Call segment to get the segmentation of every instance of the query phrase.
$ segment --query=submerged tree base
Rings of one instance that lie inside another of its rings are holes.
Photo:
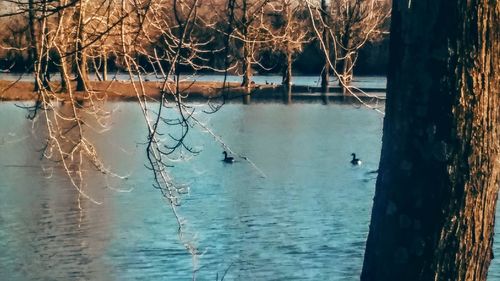
[[[75,91],[76,83],[72,84],[73,94],[74,98],[84,101],[91,97],[104,100],[117,101],[136,101],[140,98],[145,98],[152,101],[161,99],[161,89],[164,83],[160,81],[156,82],[149,81],[140,83],[138,82],[132,83],[128,81],[118,81],[91,81],[90,84],[92,95],[88,93]],[[228,101],[233,101],[240,102],[243,96],[247,94],[245,88],[240,86],[240,83],[226,83],[225,88],[222,82],[209,82],[205,81],[199,82],[186,81],[180,83],[181,99],[189,101],[197,101],[218,98],[224,98]],[[38,94],[33,91],[34,87],[33,82],[21,81],[12,81],[0,80],[0,101],[32,101],[37,100]],[[363,91],[372,94],[364,94],[357,97],[343,95],[342,90],[338,87],[332,87],[327,96],[328,99],[336,101],[351,101],[360,99],[364,102],[376,102],[385,100],[385,89],[363,89]],[[254,84],[251,89],[250,94],[253,101],[283,101],[283,86]],[[297,86],[292,86],[290,101],[320,101],[324,96],[321,92],[321,87]],[[56,100],[65,101],[71,99],[67,92],[61,91],[61,86],[59,82],[51,83],[53,91],[52,99]],[[175,95],[169,95],[167,90],[167,99],[175,99]],[[166,86],[174,88],[173,83]],[[136,95],[136,91],[141,94]]]

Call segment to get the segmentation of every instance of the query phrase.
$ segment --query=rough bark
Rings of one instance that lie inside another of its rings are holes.
[[[387,100],[382,151],[371,222],[361,280],[485,280],[492,257],[493,230],[500,173],[500,78],[499,19],[500,5],[497,1],[481,0],[436,0],[408,1],[397,0],[393,2]]]

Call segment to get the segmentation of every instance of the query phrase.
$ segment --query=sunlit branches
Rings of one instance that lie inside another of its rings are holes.
[[[339,81],[340,85],[346,93],[354,98],[358,101],[365,106],[374,110],[382,114],[385,114],[378,107],[370,105],[361,99],[358,95],[363,95],[368,96],[376,100],[378,96],[373,96],[369,95],[360,89],[356,87],[351,86],[348,82],[343,79],[342,73],[336,68],[337,57],[335,56],[334,60],[331,59],[330,54],[326,53],[325,57],[328,68],[330,68]],[[324,40],[319,26],[318,28],[318,20],[324,29],[328,27],[321,16],[322,11],[325,10],[313,5],[310,1],[306,1],[306,5],[311,18],[312,26],[321,47],[324,52],[328,52],[328,40]]]

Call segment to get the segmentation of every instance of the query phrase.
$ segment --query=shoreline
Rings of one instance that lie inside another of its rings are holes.
[[[140,97],[152,101],[158,100],[161,96],[161,89],[164,82],[150,81],[139,83],[132,83],[128,81],[90,81],[91,92],[75,92],[75,83],[72,82],[73,98],[82,101],[93,99],[112,101],[138,101]],[[247,93],[246,89],[238,83],[226,83],[226,88],[222,87],[222,82],[214,82],[200,81],[192,82],[187,81],[178,83],[182,99],[186,101],[205,101],[212,99],[224,97],[228,101],[241,101]],[[359,95],[358,98],[342,94],[342,90],[339,86],[329,87],[329,93],[322,95],[320,87],[314,87],[294,85],[291,90],[291,100],[296,101],[320,100],[335,101],[354,101],[359,98],[365,102],[375,101],[385,101],[385,89],[375,88],[366,88],[362,89],[368,95]],[[0,101],[36,101],[39,95],[33,91],[34,82],[0,80]],[[250,95],[252,100],[261,101],[282,101],[286,99],[284,87],[280,85],[258,84],[252,84]],[[49,94],[50,99],[57,101],[66,101],[70,99],[69,94],[60,92],[60,82],[50,83],[54,91]],[[176,100],[172,94],[167,94],[167,100]],[[175,87],[174,83],[168,83],[168,87]],[[141,94],[137,96],[135,88]]]

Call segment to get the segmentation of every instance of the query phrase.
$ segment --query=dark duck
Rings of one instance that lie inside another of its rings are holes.
[[[224,157],[223,161],[227,163],[232,163],[234,162],[234,158],[232,157],[228,157],[228,155],[226,151],[223,151]]]
[[[352,155],[352,160],[349,162],[353,165],[361,165],[362,163],[362,161],[360,159],[356,158],[356,154],[354,153],[350,154]]]

